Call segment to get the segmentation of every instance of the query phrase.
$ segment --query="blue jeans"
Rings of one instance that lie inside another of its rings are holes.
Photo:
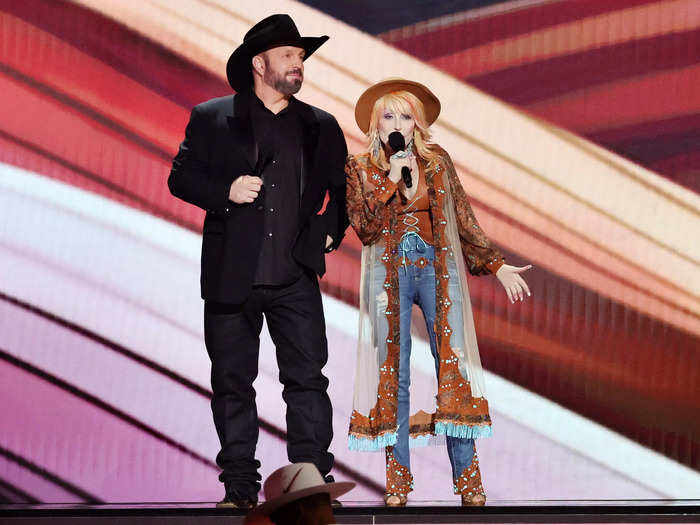
[[[399,247],[399,254],[400,330],[400,350],[397,423],[397,442],[393,450],[394,457],[398,463],[410,470],[410,457],[409,453],[410,375],[411,338],[410,331],[412,307],[414,303],[421,308],[429,335],[431,352],[435,361],[436,375],[440,364],[434,330],[436,311],[435,269],[432,263],[435,258],[435,249],[416,234],[408,234],[403,237]],[[474,440],[470,438],[459,438],[446,436],[448,455],[451,463],[454,479],[460,476],[466,468],[470,466],[474,452]],[[422,257],[430,263],[422,267],[407,263],[416,261]],[[406,264],[401,264],[405,256]]]

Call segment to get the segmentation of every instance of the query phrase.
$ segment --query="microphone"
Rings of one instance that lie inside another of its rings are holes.
[[[406,149],[405,140],[402,134],[397,131],[395,131],[389,134],[388,140],[390,148],[394,151],[397,158],[403,158],[407,157],[409,153]],[[402,179],[407,188],[412,188],[412,183],[411,173],[409,167],[403,166],[401,170]]]

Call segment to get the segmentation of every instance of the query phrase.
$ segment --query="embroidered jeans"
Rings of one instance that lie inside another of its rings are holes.
[[[398,463],[410,470],[409,442],[410,384],[410,370],[411,338],[410,331],[412,307],[414,303],[421,308],[429,335],[431,352],[435,361],[436,375],[439,370],[439,360],[434,329],[436,309],[435,272],[433,264],[435,257],[435,249],[416,234],[408,234],[403,237],[399,247],[400,334],[400,351],[397,424],[398,422],[397,442],[393,450],[394,457]],[[470,438],[459,438],[447,436],[446,442],[454,480],[471,464],[474,453],[474,440]]]

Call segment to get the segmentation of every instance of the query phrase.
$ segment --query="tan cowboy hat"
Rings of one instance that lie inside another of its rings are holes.
[[[377,100],[383,96],[390,93],[400,91],[408,91],[417,97],[423,104],[428,125],[430,125],[437,120],[441,107],[440,102],[436,96],[426,87],[420,83],[397,77],[392,77],[381,81],[369,87],[359,98],[355,107],[355,118],[359,127],[364,133],[368,132],[372,109]]]
[[[329,493],[331,501],[348,492],[355,486],[355,482],[338,482],[326,483],[316,466],[310,463],[295,463],[275,470],[265,481],[263,487],[266,501],[252,510],[246,519],[246,523],[253,523],[261,515],[268,515],[280,507],[293,501],[318,493]]]

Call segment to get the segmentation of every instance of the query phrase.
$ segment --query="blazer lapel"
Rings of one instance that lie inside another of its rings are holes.
[[[234,144],[242,153],[251,170],[255,165],[258,153],[258,146],[254,139],[251,116],[250,115],[250,98],[251,94],[248,92],[242,92],[236,94],[233,98],[233,116],[227,116],[227,122]]]
[[[300,209],[302,216],[306,214],[306,203],[304,197],[306,192],[309,188],[317,161],[319,136],[320,132],[320,125],[318,120],[310,106],[298,101],[294,102],[300,104],[299,114],[300,114],[303,133],[303,142],[300,175],[300,190],[299,194],[301,199],[300,205]]]

